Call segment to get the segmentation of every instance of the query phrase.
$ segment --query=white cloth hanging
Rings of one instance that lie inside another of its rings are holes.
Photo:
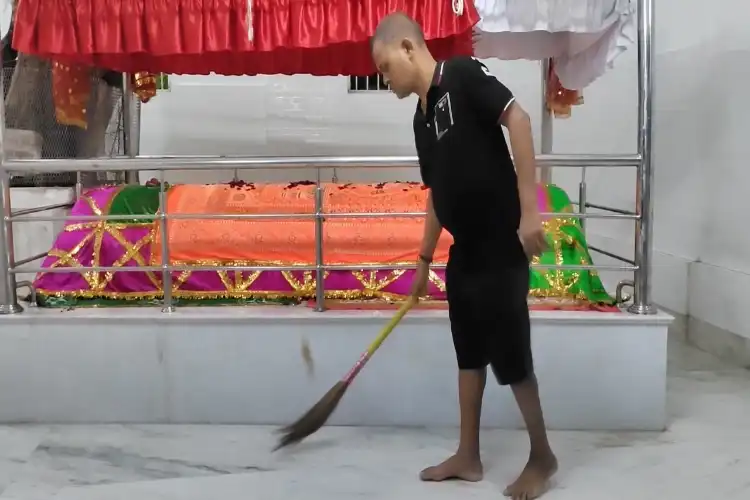
[[[563,87],[573,90],[579,90],[587,86],[611,68],[615,59],[636,41],[635,0],[474,0],[481,19],[477,25],[474,43],[475,56],[481,58],[495,58],[508,60],[521,59],[538,60],[548,58],[554,58],[555,70]]]

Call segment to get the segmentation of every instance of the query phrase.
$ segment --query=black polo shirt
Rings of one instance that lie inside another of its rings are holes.
[[[499,120],[514,100],[514,95],[477,60],[469,57],[457,57],[437,64],[427,99],[426,114],[422,111],[420,99],[414,118],[415,140],[423,182],[431,189],[435,211],[441,225],[454,236],[455,248],[463,255],[480,258],[498,257],[511,264],[528,263],[517,235],[521,212],[516,173]]]

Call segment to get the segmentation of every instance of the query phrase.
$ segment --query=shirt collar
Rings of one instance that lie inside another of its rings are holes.
[[[445,61],[439,61],[436,65],[432,79],[431,86],[436,87],[434,86],[439,86],[442,80],[443,76]]]
[[[444,70],[444,61],[439,61],[436,65],[431,83],[431,88],[438,87],[442,81]],[[417,114],[421,117],[426,116],[422,113],[421,104],[421,100],[418,100],[416,108]]]

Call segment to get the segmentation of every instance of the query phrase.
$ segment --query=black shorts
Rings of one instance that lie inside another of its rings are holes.
[[[500,385],[516,384],[525,380],[533,374],[533,361],[531,349],[530,322],[527,298],[529,290],[529,267],[522,265],[500,269],[492,265],[482,270],[449,259],[446,271],[446,284],[452,335],[459,369],[464,370],[482,369],[490,365]]]

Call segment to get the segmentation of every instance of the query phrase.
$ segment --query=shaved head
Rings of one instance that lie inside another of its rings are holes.
[[[406,14],[399,12],[386,15],[379,23],[371,40],[371,52],[375,66],[391,89],[400,99],[413,94],[423,78],[421,74],[428,70],[424,70],[432,60],[434,71],[434,62],[427,47],[422,29],[419,24]]]
[[[378,42],[385,44],[398,43],[405,39],[409,39],[416,45],[424,45],[425,41],[424,34],[420,25],[409,16],[401,12],[397,12],[385,16],[379,23],[371,40],[371,48]]]

